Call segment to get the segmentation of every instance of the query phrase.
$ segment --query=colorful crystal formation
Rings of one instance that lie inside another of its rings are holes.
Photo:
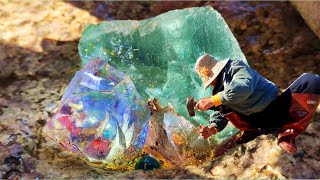
[[[84,68],[75,74],[62,99],[62,104],[54,116],[47,125],[52,137],[56,138],[62,146],[69,150],[83,155],[93,161],[105,162],[109,165],[120,166],[120,165],[129,166],[138,161],[137,168],[141,169],[140,165],[149,164],[145,159],[136,160],[142,157],[150,157],[162,162],[161,167],[169,167],[193,163],[197,161],[199,157],[206,158],[211,154],[214,143],[232,134],[232,128],[228,128],[210,142],[198,138],[198,131],[196,127],[199,123],[208,124],[208,114],[197,112],[193,119],[188,116],[185,101],[187,96],[193,96],[198,99],[211,94],[210,90],[204,91],[200,79],[193,70],[194,63],[199,56],[210,52],[217,60],[228,59],[241,59],[246,61],[237,42],[220,14],[210,7],[202,7],[171,11],[148,20],[136,21],[117,21],[105,22],[95,25],[89,25],[84,32],[79,45],[79,50]],[[147,101],[151,98],[157,98],[153,104]]]
[[[194,164],[198,160],[189,154],[193,153],[200,152],[209,156],[213,147],[207,141],[198,139],[197,129],[187,120],[183,116],[179,116],[171,107],[161,107],[156,100],[150,101],[145,101],[138,93],[129,77],[106,62],[100,59],[94,59],[87,64],[82,70],[78,71],[67,88],[63,97],[61,105],[56,113],[47,124],[48,135],[59,142],[61,146],[70,151],[76,153],[92,161],[105,163],[105,167],[112,168],[134,168],[133,164],[138,169],[152,169],[159,168],[159,161],[163,162],[162,167],[167,168],[180,166],[192,161]]]
[[[146,107],[147,105],[139,95],[129,77],[111,66],[105,61],[97,59],[92,61],[84,68],[76,74],[67,89],[62,99],[62,105],[48,124],[48,128],[55,132],[53,135],[61,141],[68,141],[61,144],[68,149],[77,152],[82,153],[87,157],[93,160],[102,160],[108,162],[114,161],[118,157],[123,156],[124,151],[130,149],[141,150],[145,143],[147,134],[149,112]]]
[[[204,91],[200,79],[192,69],[197,58],[205,53],[211,54],[219,60],[230,58],[235,59],[246,60],[235,38],[220,14],[211,7],[200,7],[171,11],[150,19],[139,21],[130,20],[105,22],[95,25],[89,25],[85,30],[79,44],[79,52],[82,60],[82,64],[85,65],[93,58],[98,57],[106,61],[126,74],[131,78],[142,97],[146,99],[150,97],[158,98],[160,103],[164,106],[171,105],[180,114],[196,125],[200,123],[206,124],[208,119],[208,115],[203,113],[199,113],[194,118],[190,118],[185,107],[185,101],[187,96],[193,96],[197,99],[210,95],[210,90]]]

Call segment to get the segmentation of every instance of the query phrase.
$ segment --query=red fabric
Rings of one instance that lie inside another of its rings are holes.
[[[320,102],[320,95],[314,94],[293,93],[290,107],[289,111],[290,117],[293,121],[286,124],[282,126],[280,131],[284,131],[288,129],[294,129],[296,133],[303,133],[306,129],[308,126],[312,118],[315,114],[317,108]]]
[[[281,127],[279,131],[278,142],[280,147],[281,147],[288,152],[292,154],[296,153],[297,149],[296,145],[295,144],[295,139],[296,137],[304,132],[308,126],[311,120],[315,114],[317,108],[320,102],[320,95],[313,94],[293,93],[290,107],[289,112],[292,122],[287,123]]]
[[[295,138],[304,132],[308,126],[315,113],[320,102],[320,95],[315,94],[293,93],[292,94],[291,104],[289,110],[289,117],[291,121],[283,125],[278,132],[279,133],[278,140],[279,145],[285,150],[293,155],[297,150],[295,143]],[[232,112],[225,115],[226,119],[227,119],[237,128],[243,131],[256,131],[256,129],[250,128],[250,124],[245,121],[235,112]],[[226,148],[231,146],[235,144],[236,139],[242,138],[239,136],[234,136],[223,146],[217,152],[217,154],[221,154],[225,152]]]
[[[253,130],[250,128],[250,124],[245,121],[242,119],[240,117],[237,113],[233,112],[226,114],[223,116],[229,121],[237,128],[244,131],[248,131]]]
[[[282,126],[280,132],[282,132],[288,129],[295,129],[295,133],[299,132],[301,133],[305,131],[315,113],[318,106],[320,102],[320,95],[314,94],[292,93],[292,98],[290,107],[289,112],[290,117],[293,121],[286,124]],[[251,128],[250,129],[250,124],[243,120],[237,113],[233,112],[224,115],[226,119],[227,119],[237,128],[241,130],[246,131],[255,130]]]

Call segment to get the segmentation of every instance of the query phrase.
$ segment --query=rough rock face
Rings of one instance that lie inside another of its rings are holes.
[[[162,179],[167,178],[213,178],[211,172],[212,166],[206,163],[202,166],[190,166],[184,169],[147,171],[131,171],[127,172],[111,171],[106,171],[103,167],[96,164],[89,164],[77,157],[67,153],[57,146],[51,144],[51,140],[43,135],[43,127],[56,110],[64,91],[76,71],[80,66],[80,60],[77,49],[78,39],[84,28],[76,28],[68,36],[63,33],[74,23],[80,23],[82,27],[97,18],[102,19],[142,19],[149,18],[172,9],[180,9],[185,7],[211,5],[220,12],[238,41],[251,66],[270,79],[283,87],[294,77],[304,72],[320,73],[320,42],[289,2],[224,2],[220,1],[172,2],[57,2],[41,1],[37,2],[17,1],[1,1],[0,8],[1,25],[0,86],[0,179],[11,179],[18,177],[31,179],[40,178],[60,179],[65,178],[154,178]],[[277,177],[300,178],[319,178],[319,145],[320,119],[319,112],[305,134],[297,138],[298,150],[304,153],[294,157],[281,153],[282,160],[276,163],[278,167],[272,166],[273,169],[282,169],[282,174]],[[255,169],[253,164],[249,164],[251,168],[244,168],[243,174],[265,177],[263,171],[259,175],[259,169]],[[38,39],[42,32],[46,32],[51,29],[51,40],[35,41],[41,44],[35,44],[34,39]],[[216,162],[215,166],[222,167],[225,161],[236,162],[232,151],[222,161]],[[275,145],[274,138],[268,136],[260,139],[258,144],[271,144]],[[267,158],[269,152],[258,148],[256,152],[263,153]],[[9,40],[4,41],[6,32],[10,36]],[[272,152],[278,148],[272,145]],[[32,48],[42,46],[37,51]],[[239,177],[235,174],[227,177]],[[235,148],[235,153],[242,153]],[[61,23],[58,28],[52,27]],[[74,19],[69,15],[74,13]],[[249,160],[240,159],[244,162]]]
[[[301,17],[289,2],[276,2],[272,3],[262,2],[237,2],[239,3],[223,2],[219,3],[213,2],[208,3],[216,8],[222,15],[230,27],[236,38],[239,42],[242,49],[251,67],[259,71],[264,76],[282,88],[286,88],[291,80],[299,76],[304,72],[320,73],[320,41],[316,36],[306,25]],[[245,8],[249,6],[251,8]]]
[[[320,38],[320,20],[319,22],[320,16],[319,10],[320,8],[320,3],[316,1],[304,1],[306,2],[300,1],[290,1],[299,12],[306,22],[316,35]]]
[[[7,44],[12,44],[38,52],[42,52],[44,48],[40,45],[43,39],[51,39],[65,41],[73,41],[78,39],[81,35],[81,33],[87,23],[93,23],[97,22],[97,18],[93,17],[89,13],[64,2],[52,1],[47,1],[46,3],[40,2],[17,1],[9,3],[5,1],[0,1],[0,21],[2,22],[0,28],[0,42]]]
[[[239,145],[232,150],[230,150],[227,154],[208,165],[202,167],[203,171],[198,171],[191,167],[187,167],[187,169],[210,178],[219,179],[284,179],[288,178],[293,179],[316,179],[320,177],[320,166],[319,162],[320,158],[319,149],[320,142],[319,138],[320,122],[320,114],[318,113],[315,117],[313,122],[309,126],[305,134],[298,136],[296,140],[298,151],[294,156],[284,152],[277,144],[277,141],[275,137],[271,135],[264,135],[259,137],[252,141],[242,145]]]

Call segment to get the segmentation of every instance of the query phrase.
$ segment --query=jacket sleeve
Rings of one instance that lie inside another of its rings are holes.
[[[245,63],[241,61],[237,61],[233,62],[230,68],[227,73],[227,74],[231,79],[230,83],[224,86],[224,90],[218,93],[221,101],[224,105],[230,104],[234,104],[239,103],[247,99],[253,92],[255,86],[254,81],[252,70]]]
[[[228,122],[228,121],[224,116],[223,117],[219,111],[213,111],[213,112],[210,117],[209,124],[212,126],[216,127],[218,131],[219,132],[223,130],[226,126]]]

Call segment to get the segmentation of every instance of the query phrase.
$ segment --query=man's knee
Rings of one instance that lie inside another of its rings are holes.
[[[316,87],[320,88],[320,77],[318,75],[309,73],[304,73],[303,76],[305,81],[309,81],[307,82],[311,85],[309,86]]]
[[[318,75],[309,73],[304,73],[292,83],[291,87],[288,88],[292,90],[292,92],[301,93],[307,93],[316,94],[320,94],[320,78]]]

